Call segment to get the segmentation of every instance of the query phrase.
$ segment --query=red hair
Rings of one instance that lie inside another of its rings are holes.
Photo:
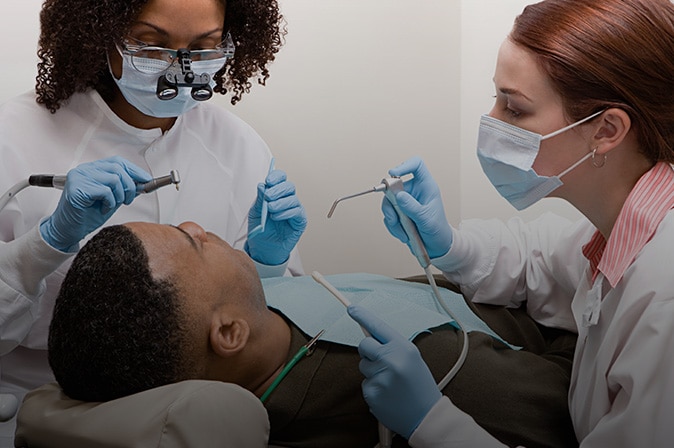
[[[569,121],[576,121],[608,107],[621,108],[629,114],[642,152],[653,162],[660,161],[674,162],[674,5],[668,0],[547,0],[526,7],[516,20],[509,38],[515,43],[532,52],[562,98]]]

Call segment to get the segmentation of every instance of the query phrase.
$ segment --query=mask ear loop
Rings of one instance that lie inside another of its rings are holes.
[[[600,163],[597,163],[596,156],[596,152],[598,148],[599,147],[595,147],[592,152],[591,159],[592,165],[597,168],[601,168],[605,165],[607,158],[607,154],[603,154],[603,161],[602,159]]]

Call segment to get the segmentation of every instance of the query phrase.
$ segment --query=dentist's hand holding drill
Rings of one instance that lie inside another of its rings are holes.
[[[68,172],[64,188],[56,209],[52,215],[41,223],[40,230],[42,237],[50,246],[65,252],[76,250],[78,243],[90,233],[104,224],[117,210],[123,204],[130,205],[137,195],[136,184],[148,182],[153,178],[146,171],[118,156],[81,164]]]

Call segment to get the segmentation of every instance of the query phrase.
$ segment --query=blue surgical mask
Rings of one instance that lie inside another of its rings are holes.
[[[552,133],[543,136],[509,124],[487,115],[481,116],[477,147],[477,155],[484,172],[499,193],[512,205],[518,210],[522,210],[532,205],[548,195],[563,184],[561,178],[591,156],[590,152],[557,176],[540,176],[533,169],[533,164],[540,149],[541,141],[556,136],[601,114],[603,110],[592,115]]]
[[[160,100],[156,94],[157,82],[162,73],[144,73],[138,70],[132,65],[131,56],[123,53],[117,49],[123,60],[121,79],[116,79],[110,68],[110,71],[122,94],[129,103],[145,115],[161,118],[177,117],[196,106],[201,102],[193,99],[189,88],[179,88],[177,96],[170,100]],[[190,64],[194,73],[208,73],[211,77],[211,87],[216,86],[213,77],[225,64],[227,57],[217,59],[201,61],[194,61]],[[148,64],[152,64],[154,60],[148,60]]]

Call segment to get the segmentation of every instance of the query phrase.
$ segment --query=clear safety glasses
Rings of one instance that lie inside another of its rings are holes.
[[[167,70],[178,58],[178,50],[169,49],[161,47],[150,46],[131,37],[127,37],[122,42],[121,50],[123,54],[129,55],[133,66],[137,70],[143,73],[152,74],[157,74]],[[214,48],[210,49],[190,50],[189,55],[192,62],[207,61],[213,61],[224,58],[230,58],[234,56],[235,47],[230,33],[227,33],[224,40]]]

